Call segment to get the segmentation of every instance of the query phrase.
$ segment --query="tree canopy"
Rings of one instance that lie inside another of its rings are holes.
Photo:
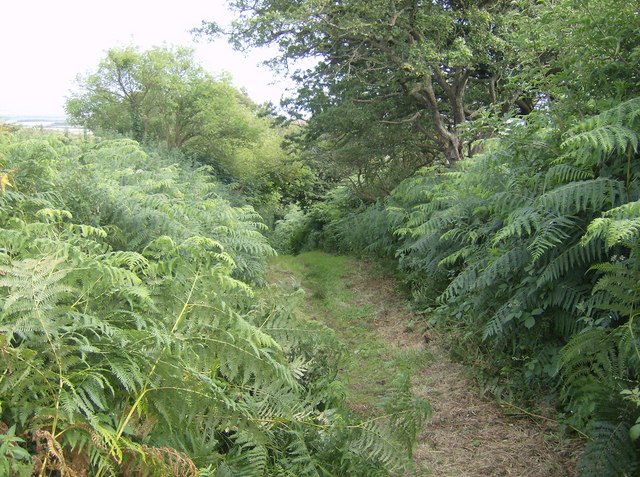
[[[239,15],[231,35],[237,46],[278,45],[280,54],[273,63],[290,66],[302,59],[314,60],[314,66],[294,72],[300,88],[290,102],[292,110],[310,116],[302,141],[311,156],[351,177],[355,186],[369,185],[372,197],[384,195],[400,180],[424,165],[456,162],[481,150],[481,140],[494,136],[509,117],[527,115],[536,108],[548,107],[550,98],[561,99],[576,85],[623,90],[627,87],[637,49],[630,39],[638,14],[633,2],[607,2],[588,0],[493,2],[481,0],[449,1],[434,0],[354,1],[304,0],[299,2],[237,0],[230,2]],[[575,98],[577,102],[595,100],[594,92],[583,91],[589,97]]]
[[[233,37],[237,43],[253,46],[278,44],[281,54],[275,61],[285,64],[312,57],[316,62],[315,67],[295,73],[301,85],[291,105],[310,114],[308,140],[322,139],[328,156],[348,165],[361,176],[370,178],[388,166],[387,156],[393,158],[393,167],[405,169],[405,176],[421,166],[438,162],[455,162],[469,155],[475,136],[465,135],[465,124],[486,114],[516,111],[524,115],[533,110],[537,97],[509,80],[517,60],[514,46],[507,41],[512,14],[523,9],[512,2],[463,1],[364,1],[339,2],[308,0],[294,3],[275,0],[250,1],[238,0],[230,3],[242,14],[234,26]],[[355,158],[367,157],[366,167]]]
[[[117,133],[147,144],[159,144],[169,150],[176,150],[201,164],[212,166],[219,178],[236,184],[243,195],[256,203],[268,203],[273,207],[280,201],[305,200],[313,188],[314,177],[310,170],[283,149],[282,144],[286,129],[279,126],[268,115],[260,114],[260,107],[233,85],[228,75],[213,76],[195,63],[192,50],[181,47],[156,47],[143,52],[133,47],[110,49],[93,74],[78,78],[79,89],[68,99],[66,109],[72,121],[97,133]]]
[[[168,149],[181,148],[200,149],[204,154],[204,143],[217,148],[216,155],[223,155],[234,144],[247,144],[256,136],[255,106],[248,97],[232,86],[228,76],[213,77],[194,62],[192,50],[181,47],[158,47],[142,52],[133,47],[111,49],[100,63],[96,72],[78,79],[79,91],[73,92],[67,103],[67,112],[75,123],[96,131],[113,131],[140,141],[163,142]]]

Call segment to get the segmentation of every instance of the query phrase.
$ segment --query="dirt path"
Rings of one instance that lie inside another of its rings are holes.
[[[387,363],[401,356],[412,356],[411,374],[414,393],[427,399],[433,408],[433,415],[420,436],[414,455],[418,476],[463,477],[515,476],[530,477],[574,477],[578,444],[560,439],[554,422],[522,413],[518,416],[513,415],[513,411],[481,396],[479,389],[469,378],[465,367],[450,360],[445,350],[447,340],[433,331],[411,331],[407,324],[417,322],[406,301],[397,291],[393,279],[384,276],[370,263],[342,258],[346,261],[345,272],[335,272],[343,280],[339,287],[349,292],[341,294],[337,288],[333,294],[340,297],[320,309],[318,302],[310,308],[313,318],[323,319],[354,352],[366,354],[360,362],[353,360],[358,372],[352,375],[362,377],[368,363],[373,363],[372,373],[381,368],[381,375],[393,373],[398,366]],[[368,375],[363,379],[351,378],[349,369],[345,369],[345,379],[351,391],[354,410],[365,415],[374,412],[368,396],[378,394],[376,384],[383,386],[386,380],[374,375]],[[314,262],[310,261],[298,272],[279,272],[294,274],[313,299],[316,285],[310,278],[316,272],[312,270]],[[341,315],[356,316],[358,329],[353,331]],[[365,336],[370,332],[382,346],[362,344],[372,340]]]
[[[433,409],[433,416],[421,436],[415,455],[416,463],[435,476],[499,476],[554,477],[575,475],[576,446],[571,443],[559,440],[553,425],[543,419],[517,418],[509,414],[494,401],[482,398],[477,387],[468,377],[464,365],[452,362],[446,355],[444,339],[433,330],[426,334],[407,331],[405,323],[412,320],[412,314],[405,301],[398,293],[392,280],[373,272],[370,264],[360,262],[357,270],[349,275],[348,279],[358,291],[362,303],[375,304],[379,311],[372,319],[380,337],[397,348],[426,348],[433,357],[413,378],[414,392],[430,401]]]

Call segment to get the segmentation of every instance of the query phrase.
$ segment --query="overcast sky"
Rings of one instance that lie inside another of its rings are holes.
[[[65,98],[73,87],[77,74],[94,71],[108,49],[117,46],[136,45],[143,49],[162,44],[190,46],[196,48],[196,61],[212,73],[226,71],[232,74],[236,85],[245,89],[255,102],[271,100],[277,105],[285,88],[284,80],[273,76],[266,66],[257,66],[267,53],[254,52],[247,56],[233,51],[223,38],[213,43],[201,41],[196,44],[189,30],[200,25],[202,20],[213,20],[222,24],[229,22],[230,16],[225,7],[225,0],[109,0],[105,1],[85,0],[1,0],[0,15],[0,115],[63,115]]]

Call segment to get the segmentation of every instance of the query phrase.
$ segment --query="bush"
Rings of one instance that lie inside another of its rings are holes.
[[[325,359],[338,347],[333,334],[321,325],[298,318],[294,311],[297,296],[281,296],[274,291],[269,299],[255,300],[252,284],[261,282],[266,259],[274,253],[263,233],[264,227],[252,207],[233,207],[207,171],[190,168],[158,153],[148,153],[132,140],[83,142],[52,136],[24,138],[20,135],[0,135],[0,364],[0,469],[18,475],[88,474],[97,476],[130,474],[159,475],[362,475],[383,475],[408,463],[398,452],[394,430],[377,421],[362,422],[350,413],[334,378],[336,362]],[[416,412],[408,407],[396,415],[405,420],[416,420]],[[395,402],[407,402],[408,390],[397,388]]]

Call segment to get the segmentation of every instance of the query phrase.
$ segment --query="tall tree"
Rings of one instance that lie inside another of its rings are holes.
[[[274,208],[279,201],[304,201],[312,187],[314,177],[310,170],[282,149],[284,129],[277,126],[273,119],[260,114],[259,107],[245,94],[233,86],[229,76],[213,77],[195,63],[192,50],[180,47],[158,47],[142,52],[132,47],[111,49],[100,63],[96,72],[78,79],[79,89],[67,101],[67,111],[72,121],[99,133],[112,132],[132,137],[141,142],[162,144],[169,150],[179,150],[198,162],[213,167],[220,178],[228,182],[235,182],[240,190],[256,205],[268,204]]]
[[[234,141],[244,141],[252,136],[249,123],[253,113],[254,106],[248,98],[232,86],[228,77],[215,78],[194,62],[192,50],[180,47],[158,47],[142,52],[132,47],[111,49],[100,63],[96,72],[85,77],[78,77],[79,91],[73,93],[66,103],[67,113],[75,123],[97,131],[112,131],[131,136],[139,141],[163,141],[169,149],[182,148],[190,144],[202,145],[203,140]],[[221,117],[227,118],[223,125]]]
[[[112,49],[107,53],[107,57],[100,62],[97,72],[84,78],[78,76],[77,81],[83,93],[74,93],[67,99],[66,110],[72,122],[94,130],[108,129],[124,133],[130,133],[134,138],[142,140],[145,134],[145,128],[142,122],[142,104],[148,92],[148,87],[143,84],[140,77],[140,71],[141,56],[134,48]]]
[[[238,45],[257,46],[277,44],[281,54],[275,61],[283,64],[309,58],[315,60],[315,67],[295,73],[301,87],[292,105],[311,114],[309,134],[313,139],[329,137],[334,151],[348,155],[341,147],[345,143],[367,145],[369,141],[385,144],[379,157],[398,156],[398,148],[403,149],[402,157],[407,157],[407,148],[411,149],[413,167],[440,160],[451,163],[461,159],[470,152],[465,146],[464,127],[469,120],[494,107],[501,114],[515,106],[522,113],[529,113],[533,107],[533,99],[516,84],[508,81],[509,66],[514,56],[505,40],[508,18],[504,13],[517,7],[512,2],[477,0],[458,1],[388,0],[354,0],[350,1],[306,0],[295,2],[276,0],[235,0],[230,3],[240,15],[234,26],[233,38]],[[360,157],[370,152],[365,146]]]

